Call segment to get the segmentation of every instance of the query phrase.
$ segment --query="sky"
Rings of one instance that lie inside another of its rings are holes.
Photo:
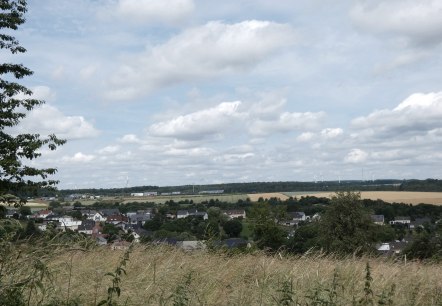
[[[45,105],[34,110],[14,129],[14,133],[31,132],[45,135],[53,133],[69,141],[56,151],[42,150],[42,156],[29,164],[39,167],[58,167],[58,172],[53,178],[60,180],[59,189],[100,188],[151,185],[173,185],[268,181],[299,181],[390,178],[409,179],[441,178],[442,152],[442,0],[274,0],[44,0],[28,2],[27,21],[14,34],[28,51],[22,55],[8,55],[6,61],[22,63],[35,73],[20,82],[33,90],[35,97],[46,101]]]

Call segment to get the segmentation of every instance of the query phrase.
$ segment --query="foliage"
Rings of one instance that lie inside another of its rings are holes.
[[[56,168],[46,168],[40,169],[27,165],[26,161],[32,160],[41,156],[40,149],[44,147],[54,150],[60,145],[64,144],[65,140],[58,139],[55,135],[50,135],[46,138],[42,138],[39,134],[14,134],[13,129],[26,117],[26,113],[45,102],[32,98],[32,91],[14,81],[32,75],[32,71],[21,64],[3,63],[0,66],[0,181],[0,195],[23,192],[22,189],[53,187],[58,182],[47,178],[56,172]],[[0,36],[0,49],[13,53],[22,53],[26,51],[13,36],[6,34],[10,30],[17,30],[19,26],[25,22],[24,14],[27,10],[25,0],[2,0],[0,4],[0,28],[3,32]],[[32,180],[28,178],[35,178],[38,180]]]
[[[275,251],[282,247],[286,242],[287,232],[279,226],[276,222],[275,218],[274,213],[268,203],[258,203],[254,204],[249,214],[249,219],[253,229],[253,237],[256,244],[260,249],[267,249],[273,251]]]
[[[369,252],[373,250],[373,244],[376,240],[373,234],[374,225],[371,220],[369,212],[362,206],[359,193],[347,192],[339,192],[332,197],[331,204],[327,209],[320,222],[320,229],[319,234],[320,244],[324,246],[327,251],[344,254]]]
[[[99,302],[98,306],[104,305],[108,306],[112,306],[119,305],[115,301],[115,293],[118,299],[121,294],[121,290],[120,286],[122,281],[122,276],[127,274],[125,268],[129,260],[129,256],[133,248],[132,243],[127,250],[123,254],[118,265],[113,272],[109,272],[104,275],[112,277],[112,285],[108,288],[107,293],[107,298]]]
[[[235,237],[239,237],[243,228],[242,223],[240,220],[236,219],[232,219],[232,220],[227,221],[223,224],[223,228],[227,236],[231,238]]]

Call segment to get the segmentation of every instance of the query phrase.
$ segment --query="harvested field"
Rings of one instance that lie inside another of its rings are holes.
[[[361,194],[362,199],[370,199],[375,200],[380,199],[387,202],[394,203],[392,202],[400,203],[404,203],[416,205],[421,203],[437,205],[442,205],[442,192],[418,192],[384,191],[362,191]],[[283,193],[288,196],[298,197],[305,196],[328,197],[332,196],[334,192],[289,192],[290,193]]]
[[[253,202],[259,201],[257,200],[262,197],[263,199],[278,198],[281,200],[285,200],[289,198],[289,196],[283,193],[258,193],[254,194],[249,194],[247,195],[250,199]]]

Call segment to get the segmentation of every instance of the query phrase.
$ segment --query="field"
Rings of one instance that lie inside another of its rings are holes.
[[[254,194],[247,194],[247,198],[248,196],[252,202],[254,202],[258,201],[259,198],[267,199],[272,198],[278,198],[282,200],[285,200],[289,198],[290,196],[284,193],[258,193]]]
[[[78,201],[87,206],[97,202],[120,202],[124,204],[128,203],[137,202],[151,202],[159,204],[172,200],[175,202],[184,201],[192,201],[195,203],[200,203],[206,201],[214,200],[218,199],[219,201],[231,203],[235,203],[239,200],[247,200],[247,194],[219,194],[217,195],[180,195],[162,196],[140,197],[104,197],[99,200],[79,199]]]
[[[323,256],[294,257],[283,254],[271,256],[259,252],[248,254],[231,255],[201,251],[185,252],[171,247],[159,246],[137,246],[129,256],[129,260],[124,268],[128,275],[122,274],[118,286],[121,291],[121,297],[114,296],[119,305],[352,305],[353,300],[373,299],[376,305],[383,299],[385,305],[440,305],[442,301],[442,265],[413,262],[393,262],[386,259],[355,258],[339,259]],[[80,305],[96,305],[96,302],[106,298],[108,289],[112,284],[112,276],[103,276],[108,272],[113,272],[120,262],[124,251],[114,250],[105,247],[87,251],[74,251],[56,254],[48,263],[52,279],[51,283],[44,283],[47,290],[45,300],[55,299],[61,304],[70,299],[76,301]],[[366,263],[370,264],[372,281],[369,280],[368,294],[364,290],[367,286]],[[358,305],[373,305],[369,303],[358,303]],[[283,303],[284,300],[298,303]],[[323,302],[333,300],[334,304]],[[23,266],[20,272],[26,272]]]
[[[361,191],[361,199],[370,199],[375,200],[380,199],[387,202],[393,203],[394,202],[401,203],[414,204],[413,205],[422,203],[438,205],[442,205],[442,192],[409,192],[387,191]],[[329,197],[335,193],[332,192],[295,192],[291,193],[283,193],[289,196],[297,197],[306,196]]]

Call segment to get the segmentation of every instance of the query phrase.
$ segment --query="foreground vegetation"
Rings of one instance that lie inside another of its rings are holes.
[[[269,255],[259,251],[251,251],[246,254],[234,254],[223,251],[198,251],[187,253],[168,246],[138,246],[125,251],[94,247],[89,249],[82,243],[76,247],[62,248],[56,244],[36,247],[22,245],[9,253],[11,262],[1,261],[0,288],[0,305],[98,305],[102,300],[102,305],[442,305],[442,265],[433,263],[407,262],[400,261],[394,262],[384,259],[348,257],[337,259],[330,255],[309,255],[295,257],[280,253]],[[13,288],[6,284],[19,284]]]

